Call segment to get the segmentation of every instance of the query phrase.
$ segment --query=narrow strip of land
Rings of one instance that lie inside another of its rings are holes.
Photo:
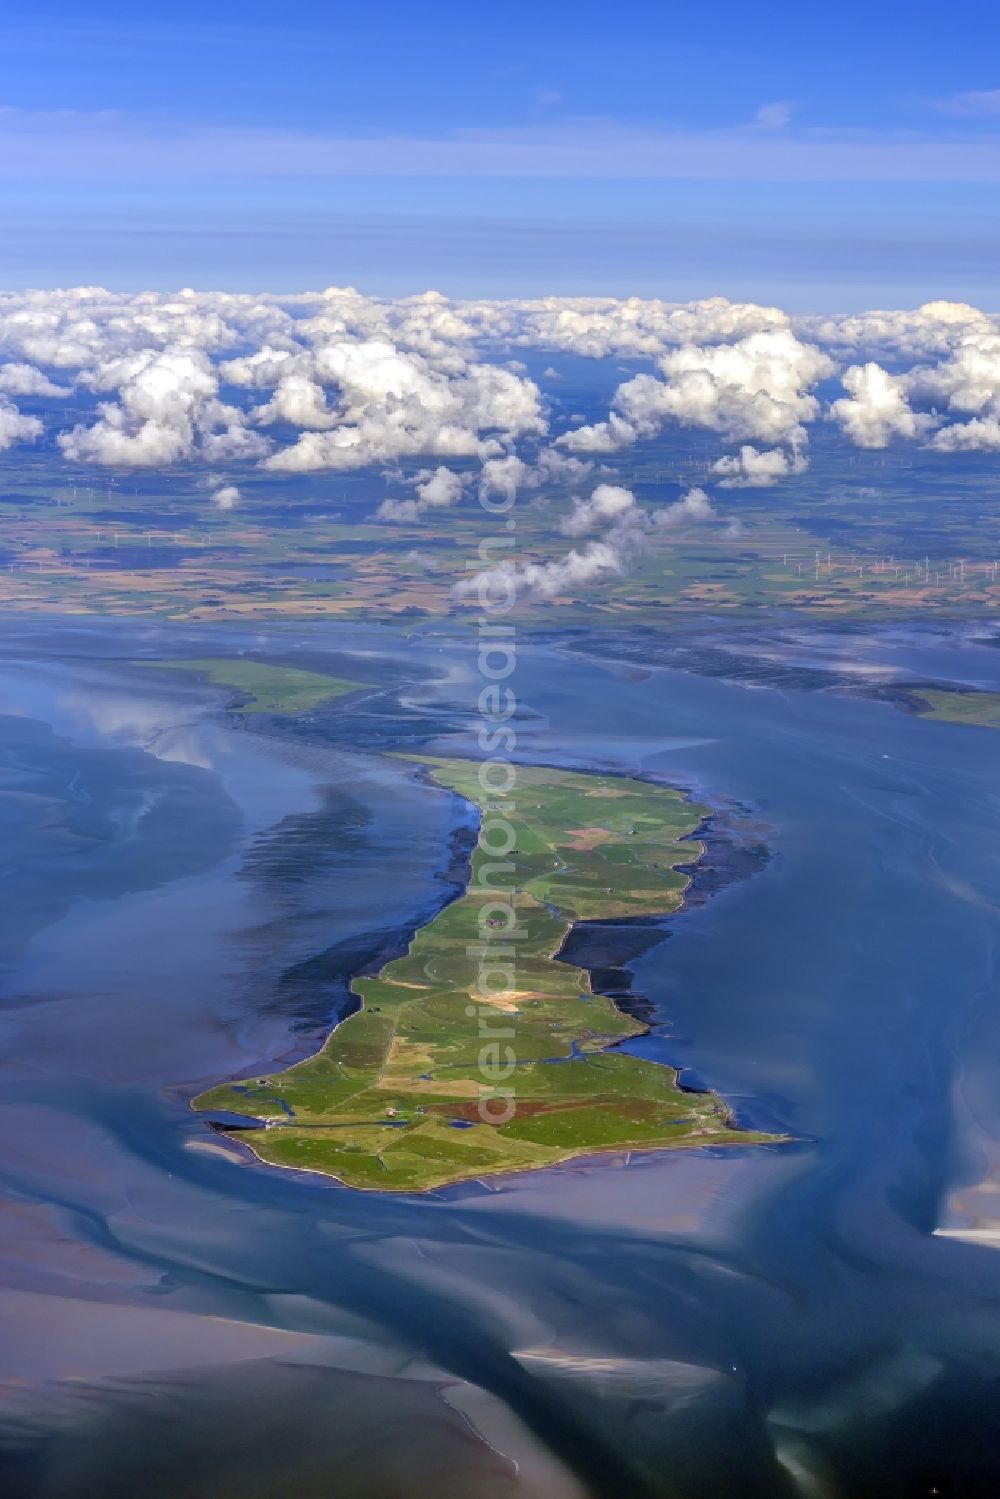
[[[733,1128],[729,1107],[716,1094],[684,1091],[674,1070],[620,1050],[618,1044],[647,1028],[592,989],[588,972],[556,959],[572,923],[667,914],[681,904],[687,879],[680,869],[700,854],[700,846],[691,840],[706,811],[670,789],[623,777],[519,766],[509,816],[517,841],[504,859],[477,847],[466,892],[416,933],[407,955],[353,985],[363,1007],[337,1027],[317,1054],[273,1076],[219,1086],[195,1099],[196,1109],[265,1121],[268,1128],[240,1134],[261,1159],[271,1164],[329,1174],[354,1187],[414,1191],[493,1174],[548,1166],[590,1153],[760,1142],[769,1137]],[[476,761],[420,759],[430,779],[486,809]],[[489,1123],[482,1109],[497,1076],[484,1057],[506,1069],[501,1096],[510,1095],[511,1117]],[[505,944],[504,919],[485,912],[500,888],[516,909],[517,940]],[[483,932],[500,968],[499,980],[483,985]],[[496,866],[506,861],[513,869],[506,878]]]
[[[977,690],[937,690],[920,687],[915,690],[915,696],[927,705],[921,716],[942,721],[992,728],[1000,728],[1000,693]]]
[[[164,670],[183,671],[198,675],[215,685],[232,687],[244,696],[238,708],[241,713],[267,713],[286,714],[308,711],[327,701],[359,689],[360,684],[327,674],[252,659],[214,658],[198,658],[181,660],[140,662],[144,666]]]

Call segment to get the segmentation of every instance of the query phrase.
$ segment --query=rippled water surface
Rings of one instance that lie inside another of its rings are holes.
[[[380,961],[455,890],[454,843],[469,811],[375,749],[414,737],[453,753],[467,747],[478,684],[466,644],[339,626],[331,667],[372,685],[362,698],[302,726],[244,727],[221,712],[219,691],[126,664],[137,657],[208,654],[199,632],[37,625],[11,632],[0,668],[0,797],[5,895],[0,921],[0,1176],[1,1492],[14,1498],[285,1496],[706,1496],[995,1494],[1000,1486],[1000,1030],[996,971],[1000,908],[1000,777],[992,732],[919,720],[888,705],[831,693],[775,692],[662,669],[645,674],[552,647],[524,646],[517,664],[523,758],[640,771],[690,787],[771,847],[769,864],[675,919],[635,965],[634,987],[656,1006],[653,1034],[633,1044],[724,1093],[743,1120],[793,1137],[771,1148],[611,1158],[422,1197],[365,1194],[260,1167],[190,1114],[188,1098],[207,1083],[304,1052],[343,1005],[350,974]],[[898,631],[869,642],[796,639],[790,657],[827,664],[839,652],[914,674],[1000,686],[1000,652],[974,640]],[[229,645],[314,661],[334,648],[329,631],[287,630],[261,640],[231,632]]]

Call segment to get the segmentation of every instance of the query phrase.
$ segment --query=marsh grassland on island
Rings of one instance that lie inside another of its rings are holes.
[[[246,697],[238,706],[242,713],[274,713],[285,714],[309,711],[328,701],[359,689],[360,684],[329,675],[268,662],[220,657],[187,660],[142,662],[143,666],[166,670],[185,671],[202,677],[213,685],[232,687]]]
[[[931,719],[989,728],[1000,728],[1000,693],[994,692],[970,690],[928,689],[920,688],[917,694],[928,706],[928,710],[920,715]]]
[[[734,1128],[729,1107],[717,1094],[682,1089],[675,1069],[616,1049],[648,1028],[591,987],[588,972],[558,958],[573,922],[644,919],[679,907],[688,877],[678,870],[701,850],[690,841],[706,812],[676,791],[628,778],[519,766],[513,825],[518,843],[509,853],[517,941],[489,931],[503,862],[477,846],[466,891],[417,933],[406,955],[352,986],[363,1006],[337,1027],[319,1053],[274,1076],[247,1079],[211,1089],[193,1102],[197,1110],[264,1121],[265,1128],[241,1135],[265,1163],[331,1174],[350,1186],[414,1192],[491,1174],[544,1167],[588,1153],[750,1143],[769,1137]],[[431,779],[485,810],[476,761],[420,758]],[[485,991],[477,949],[485,932],[509,958],[507,987]]]

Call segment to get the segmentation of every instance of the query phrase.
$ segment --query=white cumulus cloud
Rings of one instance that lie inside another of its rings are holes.
[[[198,350],[174,348],[156,352],[149,350],[104,362],[82,380],[97,390],[118,390],[119,403],[101,402],[97,421],[90,426],[80,424],[57,438],[66,456],[73,461],[125,467],[161,466],[191,457],[197,452],[210,461],[238,457],[257,457],[267,449],[263,438],[244,430],[241,412],[216,400],[217,378],[208,358]]]
[[[632,492],[619,486],[599,485],[589,500],[577,500],[569,518],[561,528],[564,534],[580,536],[602,524],[609,526],[603,535],[553,560],[517,564],[507,560],[455,585],[454,598],[464,602],[488,598],[547,599],[572,595],[603,577],[622,574],[656,533],[689,524],[703,524],[717,517],[708,494],[701,488],[692,488],[676,502],[652,512],[637,506]]]
[[[815,387],[835,370],[829,353],[849,362],[843,395],[830,412],[851,442],[877,447],[895,439],[926,440],[937,452],[989,450],[1000,415],[1000,325],[996,317],[966,303],[938,300],[910,309],[792,318],[778,308],[711,298],[686,304],[647,298],[553,297],[520,301],[452,300],[435,291],[392,300],[340,286],[288,296],[197,291],[116,293],[97,286],[0,294],[0,396],[50,401],[78,390],[96,392],[101,402],[91,415],[57,437],[67,460],[126,467],[251,462],[289,473],[383,467],[409,458],[431,462],[479,461],[488,487],[491,463],[503,464],[503,486],[532,489],[563,483],[582,488],[595,460],[656,436],[668,424],[714,433],[733,446],[712,468],[721,488],[759,487],[803,470],[809,426],[821,416]],[[549,418],[541,392],[512,354],[529,348],[647,366],[621,382],[606,415],[576,417],[576,427],[545,447]],[[37,420],[59,427],[50,410],[16,417],[4,406],[4,430],[37,437]],[[747,132],[780,130],[786,106],[769,104]],[[409,507],[423,503],[416,493],[395,502]]]
[[[34,417],[23,415],[14,404],[0,396],[0,451],[4,451],[17,443],[34,441],[41,435],[43,428],[41,421]]]
[[[963,423],[952,423],[936,432],[930,440],[929,446],[939,452],[1000,451],[1000,417],[992,415],[984,417],[977,417]]]
[[[517,310],[519,328],[513,337],[516,343],[557,350],[590,358],[657,356],[673,346],[735,340],[756,332],[789,326],[788,316],[778,308],[732,302],[720,297],[682,304],[632,297],[627,299],[550,297],[541,301],[519,303]]]
[[[561,435],[556,441],[556,445],[576,454],[608,454],[634,443],[639,435],[637,428],[612,411],[607,420],[573,429]]]
[[[665,355],[659,362],[664,381],[642,374],[618,388],[614,405],[641,436],[654,436],[669,419],[685,426],[708,428],[732,440],[760,440],[772,443],[805,441],[802,422],[814,420],[820,410],[811,388],[835,369],[831,359],[815,346],[801,342],[787,328],[753,334],[734,343],[705,347],[687,346]]]
[[[610,522],[619,521],[636,507],[635,495],[628,488],[607,484],[597,486],[588,500],[578,499],[574,501],[572,510],[559,527],[565,535],[577,537],[585,535]]]
[[[416,498],[400,499],[389,498],[382,502],[376,512],[376,518],[383,521],[406,522],[417,520],[425,511],[449,508],[459,501],[463,493],[464,483],[461,475],[440,464],[434,471],[424,471],[413,478]]]
[[[528,562],[518,566],[505,561],[494,568],[486,570],[456,585],[454,596],[460,600],[477,599],[482,596],[503,597],[508,591],[519,599],[534,598],[550,599],[559,596],[573,594],[582,587],[608,575],[622,572],[625,560],[620,549],[608,541],[592,541],[580,550],[574,549],[560,558],[541,563]]]
[[[479,483],[480,498],[487,499],[494,496],[511,500],[529,475],[528,465],[513,453],[502,457],[487,458],[482,466]]]
[[[832,350],[850,353],[868,353],[881,357],[894,356],[923,358],[945,354],[971,333],[997,332],[995,319],[969,304],[937,299],[915,309],[893,310],[875,310],[849,315],[800,317],[795,319],[796,330]]]
[[[508,442],[529,434],[540,435],[547,429],[538,388],[531,380],[495,366],[459,361],[457,371],[438,369],[421,354],[404,352],[383,339],[368,339],[355,343],[342,341],[320,345],[310,355],[315,380],[338,387],[340,402],[328,432],[305,431],[296,444],[273,453],[266,466],[276,470],[349,469],[408,456],[491,457],[499,437]]]
[[[736,455],[725,455],[712,464],[712,472],[720,476],[719,488],[742,488],[767,487],[790,475],[804,473],[808,466],[805,456],[798,448],[760,450],[746,443]]]
[[[69,388],[52,382],[43,372],[31,365],[23,363],[7,363],[0,366],[0,393],[13,396],[67,397],[71,392]]]
[[[652,513],[651,519],[654,526],[659,529],[670,529],[688,524],[702,524],[714,519],[716,514],[708,494],[701,487],[693,487],[681,499]]]
[[[894,437],[914,439],[931,424],[931,419],[913,411],[909,405],[906,383],[902,378],[891,375],[877,363],[871,362],[863,366],[852,366],[843,373],[843,384],[849,395],[831,403],[830,414],[856,446],[867,449],[884,449]]]

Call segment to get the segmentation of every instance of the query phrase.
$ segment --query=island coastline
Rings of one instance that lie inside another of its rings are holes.
[[[665,939],[664,924],[708,898],[712,892],[752,871],[741,867],[737,847],[720,809],[707,809],[701,820],[682,835],[692,855],[669,866],[684,880],[674,906],[636,916],[566,919],[559,941],[548,957],[584,973],[593,996],[606,1000],[625,1023],[619,1036],[602,1040],[598,1054],[605,1055],[628,1041],[649,1034],[656,1020],[651,1004],[633,990],[630,962]],[[239,1110],[240,1124],[230,1111],[209,1104],[207,1094],[190,1101],[209,1126],[245,1145],[257,1162],[313,1178],[318,1175],[356,1189],[382,1191],[438,1191],[467,1182],[547,1167],[549,1163],[494,1165],[480,1176],[460,1175],[453,1181],[403,1187],[353,1181],[345,1183],[335,1170],[273,1159],[254,1148],[253,1136],[260,1130],[285,1125],[271,1113],[254,1113],[245,1103]],[[556,1164],[571,1160],[595,1159],[717,1144],[758,1144],[781,1138],[739,1128],[733,1110],[708,1089],[682,1082],[682,1069],[668,1062],[645,1063],[670,1078],[676,1092],[717,1106],[712,1139],[696,1134],[652,1143],[634,1141],[622,1145],[562,1147]],[[472,827],[461,825],[452,831],[446,877],[454,892],[429,922],[411,932],[408,952],[428,925],[470,892]],[[341,1012],[334,1027],[306,1061],[319,1059],[345,1021],[365,1006],[357,986],[367,975],[358,972],[346,988],[358,1006]],[[689,790],[646,778],[629,777],[627,784],[643,784],[666,793],[686,807],[695,808]],[[441,789],[424,757],[407,756],[415,761],[414,774],[420,779]],[[549,767],[554,773],[576,777],[608,775],[598,770],[567,772],[563,768]],[[756,844],[754,862],[759,866],[767,852]],[[381,948],[399,951],[400,944],[389,939]],[[298,1133],[311,1127],[298,1121],[292,1128]],[[322,1128],[346,1127],[326,1120]],[[375,966],[372,954],[365,968]],[[705,858],[710,846],[715,857]]]

